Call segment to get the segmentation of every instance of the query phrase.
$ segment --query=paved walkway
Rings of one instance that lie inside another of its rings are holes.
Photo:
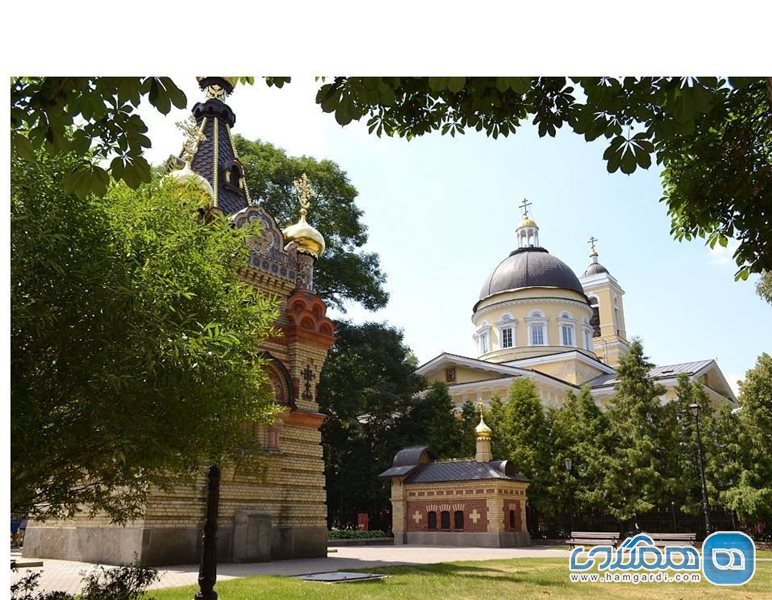
[[[534,557],[568,557],[568,549],[554,546],[533,546],[525,548],[476,548],[403,545],[399,546],[351,546],[331,548],[327,558],[283,560],[263,563],[218,564],[218,581],[250,576],[267,575],[290,576],[344,570],[372,568],[391,565],[410,564],[430,564],[443,562]],[[60,590],[72,593],[78,593],[83,573],[91,570],[95,565],[87,563],[50,559],[43,559],[44,566],[32,569],[41,572],[40,585],[38,589],[47,591]],[[150,588],[163,588],[197,584],[198,565],[180,565],[158,568],[161,579]],[[21,558],[19,551],[12,551],[11,557],[20,561],[37,560],[30,558]],[[12,575],[12,582],[23,576],[25,568]]]

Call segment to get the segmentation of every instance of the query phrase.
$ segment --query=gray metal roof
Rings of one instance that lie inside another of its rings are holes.
[[[663,379],[676,377],[680,374],[691,375],[700,371],[711,364],[712,360],[693,361],[692,362],[669,365],[654,366],[649,372],[649,376],[654,379]],[[617,374],[611,374],[607,375],[602,375],[590,381],[588,386],[595,388],[613,386],[619,383]]]
[[[498,292],[531,287],[550,287],[573,290],[584,296],[584,291],[577,277],[570,267],[559,259],[549,254],[546,249],[539,247],[530,247],[515,250],[495,268],[483,285],[480,295],[480,300]]]
[[[511,465],[507,465],[507,461],[497,461],[488,463],[473,461],[451,461],[449,462],[436,462],[420,465],[405,479],[405,483],[427,483],[457,481],[491,480],[498,479],[521,481],[529,481],[523,477],[514,473]]]
[[[599,263],[591,263],[588,267],[584,273],[584,277],[585,276],[593,275],[603,273],[608,273],[608,270],[604,266]]]

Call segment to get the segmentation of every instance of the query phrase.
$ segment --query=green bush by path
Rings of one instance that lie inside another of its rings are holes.
[[[301,597],[305,600],[348,599],[365,599],[436,600],[492,598],[526,600],[562,599],[577,600],[641,599],[674,600],[702,600],[706,599],[753,600],[772,599],[772,561],[758,561],[755,577],[748,584],[737,588],[719,587],[704,582],[697,584],[582,584],[569,582],[568,557],[557,559],[543,559],[539,558],[404,566],[370,569],[366,571],[387,574],[388,578],[382,581],[330,585],[303,581],[286,577],[255,577],[220,582],[216,587],[220,600],[288,600]],[[152,591],[156,600],[190,600],[198,589],[194,586]]]
[[[381,538],[388,537],[384,531],[380,530],[372,530],[368,531],[362,530],[339,530],[335,529],[328,532],[328,540],[349,539],[362,539]]]

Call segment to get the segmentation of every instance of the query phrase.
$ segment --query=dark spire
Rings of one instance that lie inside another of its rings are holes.
[[[192,170],[206,179],[214,189],[213,206],[227,214],[233,214],[245,208],[251,203],[244,178],[244,170],[236,152],[230,129],[235,125],[236,115],[224,101],[233,90],[236,80],[232,78],[207,76],[198,78],[200,88],[205,92],[206,100],[195,104],[192,110],[193,117],[203,137],[190,161]]]

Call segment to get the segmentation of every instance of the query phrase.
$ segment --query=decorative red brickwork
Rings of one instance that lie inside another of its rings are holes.
[[[290,325],[283,328],[287,343],[300,342],[310,344],[326,349],[334,343],[334,323],[326,315],[326,306],[322,300],[314,294],[305,290],[296,290],[287,300],[286,315]]]
[[[429,532],[429,511],[436,512],[436,531],[445,531],[487,532],[487,501],[480,499],[462,499],[456,500],[408,500],[405,517],[406,521],[406,532]],[[455,529],[455,513],[458,509],[464,512],[463,518],[464,524],[463,529]],[[441,515],[442,511],[448,511],[450,515],[450,528],[446,530],[441,528]]]

